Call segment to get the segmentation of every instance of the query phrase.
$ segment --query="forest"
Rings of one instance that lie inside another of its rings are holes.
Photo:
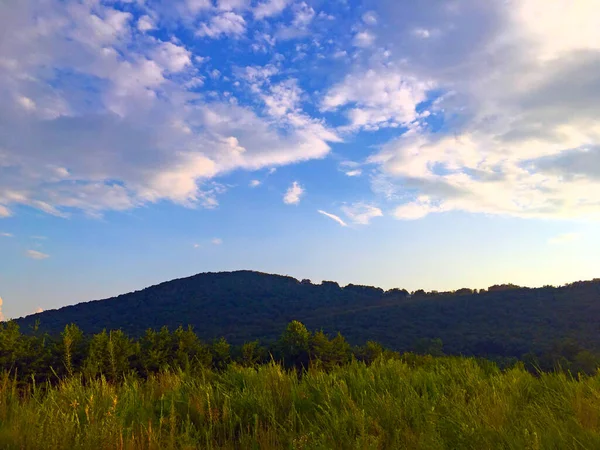
[[[430,449],[495,448],[600,448],[600,358],[568,343],[541,357],[522,361],[503,361],[503,367],[484,358],[444,356],[441,340],[432,340],[418,352],[398,353],[372,341],[351,346],[342,334],[329,335],[321,330],[311,331],[299,321],[291,321],[267,347],[256,340],[233,346],[223,337],[204,343],[191,328],[148,330],[138,337],[131,337],[121,330],[104,330],[95,334],[86,334],[75,324],[67,325],[60,334],[51,335],[37,327],[22,334],[17,322],[0,323],[0,448],[13,449],[255,449],[289,448],[294,449],[375,449],[398,448]]]
[[[148,328],[158,330],[165,326],[172,330],[191,325],[200,339],[208,342],[222,337],[235,346],[258,340],[268,346],[273,344],[290,321],[299,320],[308,327],[333,335],[340,332],[353,347],[372,340],[398,352],[419,351],[430,346],[431,341],[441,340],[445,354],[478,356],[498,361],[536,357],[551,353],[566,352],[572,357],[583,350],[600,354],[600,280],[584,281],[557,287],[526,288],[508,284],[499,284],[484,290],[462,289],[451,292],[408,291],[404,289],[386,290],[368,286],[350,285],[343,287],[334,282],[313,283],[288,277],[248,271],[208,273],[171,281],[110,299],[82,303],[33,315],[16,321],[24,334],[41,333],[60,334],[70,323],[76,323],[85,334],[99,333],[103,330],[119,330],[135,338],[142,337]]]

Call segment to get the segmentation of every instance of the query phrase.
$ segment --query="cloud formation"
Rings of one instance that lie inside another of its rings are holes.
[[[131,3],[128,7],[141,15],[116,9],[119,5],[113,2],[75,2],[24,0],[0,5],[0,24],[6,37],[0,44],[0,218],[12,215],[14,206],[26,205],[63,218],[79,211],[97,217],[107,210],[123,211],[166,199],[187,207],[214,207],[225,188],[212,180],[237,169],[254,170],[323,157],[330,151],[328,142],[339,139],[326,125],[306,114],[298,103],[286,107],[287,83],[264,92],[264,100],[270,117],[230,97],[199,90],[207,77],[200,72],[207,59],[172,34],[162,40],[149,33],[160,20],[159,13],[143,3]],[[246,20],[242,15],[248,2],[220,1],[216,9],[207,1],[187,0],[186,8],[203,19],[196,31],[202,36],[213,38],[237,37],[245,33]],[[275,1],[257,5],[253,13],[261,18],[270,17],[283,10],[287,3]],[[185,22],[187,15],[176,18]]]
[[[284,195],[283,200],[285,204],[299,204],[300,200],[304,193],[304,189],[298,182],[294,181],[288,189]]]
[[[583,0],[575,5],[563,0],[549,4],[540,0],[527,0],[516,3],[478,3],[471,0],[455,1],[452,8],[431,2],[420,5],[401,2],[381,2],[384,17],[397,17],[400,23],[385,36],[393,59],[385,65],[370,61],[354,78],[388,78],[391,64],[396,66],[391,73],[415,80],[409,86],[429,86],[430,90],[417,88],[414,107],[408,101],[403,108],[392,108],[375,121],[369,114],[367,123],[386,123],[394,119],[395,111],[405,111],[405,122],[412,120],[407,132],[385,144],[369,161],[380,167],[380,178],[392,184],[397,196],[406,200],[395,209],[395,216],[404,219],[417,219],[436,212],[459,211],[528,217],[600,219],[600,199],[594,193],[600,191],[598,172],[600,128],[596,119],[599,113],[600,83],[594,74],[600,69],[600,33],[590,17],[591,12],[600,10],[599,0]],[[325,98],[325,106],[343,105],[348,99],[366,106],[374,95],[357,89],[332,91]],[[423,24],[430,31],[417,33],[420,42],[400,38]],[[426,8],[428,20],[420,24],[415,20]]]
[[[333,220],[339,224],[343,227],[346,227],[347,225],[341,218],[333,214],[326,212],[322,210],[318,210],[318,214],[319,213]]]
[[[46,259],[50,257],[50,255],[41,252],[36,250],[31,250],[31,249],[26,251],[26,256],[32,259],[38,260],[42,260]]]
[[[361,225],[368,225],[372,219],[378,217],[382,217],[383,213],[380,208],[361,202],[342,206],[341,208],[344,213],[353,223]]]
[[[458,211],[525,217],[600,219],[600,134],[600,30],[596,18],[600,0],[497,2],[471,0],[406,2],[375,0],[368,9],[344,8],[334,12],[328,5],[295,0],[185,0],[170,8],[163,2],[11,0],[0,5],[0,24],[5,38],[0,41],[0,218],[12,216],[23,205],[64,218],[82,212],[97,218],[107,211],[122,211],[165,200],[187,207],[216,207],[226,186],[217,179],[240,170],[252,171],[327,157],[334,142],[345,159],[356,137],[368,154],[361,155],[361,165],[343,170],[349,177],[369,173],[372,186],[372,204],[390,200],[395,218],[417,219],[433,213]]]

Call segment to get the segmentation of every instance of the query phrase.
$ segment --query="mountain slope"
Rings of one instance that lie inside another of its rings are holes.
[[[171,327],[192,325],[200,337],[207,340],[224,335],[232,344],[255,339],[274,340],[288,322],[295,319],[304,322],[309,328],[342,333],[353,344],[373,339],[396,350],[410,350],[419,339],[442,338],[446,352],[496,356],[520,356],[525,353],[546,351],[556,342],[572,339],[589,350],[600,350],[600,280],[581,282],[558,288],[549,287],[532,289],[509,286],[498,287],[479,293],[463,290],[453,293],[426,293],[420,290],[409,297],[407,291],[393,290],[385,292],[377,288],[350,285],[341,289],[336,283],[327,282],[317,285],[287,277],[247,271],[207,273],[168,282],[106,300],[88,302],[26,317],[17,321],[25,331],[39,321],[41,330],[58,334],[68,323],[77,323],[86,333],[119,328],[133,335],[139,335],[148,328]]]

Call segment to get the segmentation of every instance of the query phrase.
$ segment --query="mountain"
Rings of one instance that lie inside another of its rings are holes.
[[[257,339],[267,342],[276,339],[290,320],[299,320],[312,329],[321,329],[330,333],[340,332],[352,343],[358,344],[372,339],[398,351],[408,350],[428,340],[440,338],[447,353],[487,356],[520,356],[528,352],[545,352],[556,343],[571,339],[585,349],[600,351],[600,279],[573,283],[562,287],[524,288],[512,285],[493,286],[484,291],[464,289],[454,292],[431,292],[417,291],[410,295],[407,291],[396,289],[386,291],[374,287],[351,285],[342,288],[337,283],[327,282],[317,285],[289,277],[249,271],[206,273],[167,282],[109,299],[89,302],[40,313],[16,320],[25,332],[39,322],[40,330],[58,334],[68,323],[75,323],[88,334],[108,329],[122,329],[131,335],[138,336],[148,328],[192,326],[201,338],[207,340],[222,336],[235,344]]]

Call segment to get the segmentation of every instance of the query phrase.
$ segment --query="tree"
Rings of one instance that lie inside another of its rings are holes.
[[[67,375],[72,377],[75,372],[80,370],[82,364],[85,358],[85,345],[83,332],[74,323],[66,326],[64,330],[61,334],[62,339],[61,344],[62,362]]]
[[[219,370],[223,370],[227,367],[231,360],[231,346],[223,336],[219,339],[214,341],[211,348],[213,367]]]
[[[309,351],[310,333],[302,323],[295,320],[289,323],[285,331],[282,335],[279,341],[279,347],[284,364],[288,366],[293,366],[297,368],[307,368],[309,361]]]
[[[240,363],[245,367],[253,367],[265,360],[266,352],[264,348],[260,346],[259,341],[255,340],[257,341],[247,342],[243,344],[240,350]]]

